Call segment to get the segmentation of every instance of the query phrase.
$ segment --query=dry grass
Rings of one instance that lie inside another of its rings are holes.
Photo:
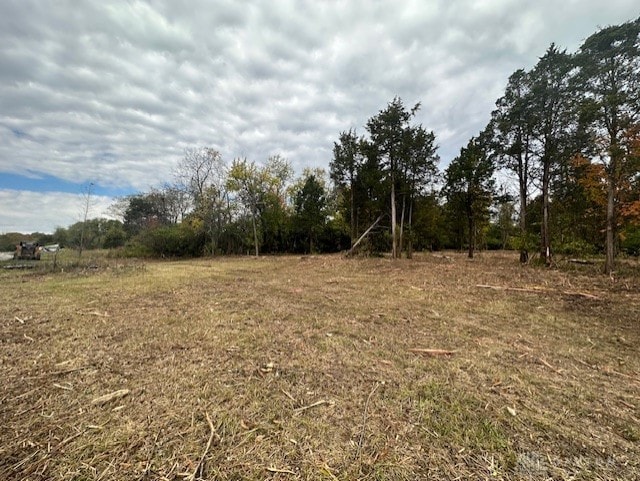
[[[471,261],[456,253],[447,257],[425,255],[411,261],[317,257],[236,258],[139,264],[103,261],[97,269],[59,273],[13,271],[0,273],[3,286],[0,305],[0,358],[3,380],[0,395],[0,479],[148,480],[215,479],[333,480],[494,479],[636,479],[640,474],[640,283],[637,264],[616,280],[598,274],[592,265],[550,270],[517,266],[516,254],[493,254]],[[408,350],[416,347],[455,350],[453,355],[424,356]],[[113,400],[91,403],[100,396],[128,389]],[[500,290],[476,287],[485,284],[524,290]]]

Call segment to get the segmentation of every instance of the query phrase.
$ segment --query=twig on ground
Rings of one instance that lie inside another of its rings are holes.
[[[545,366],[555,372],[559,374],[560,372],[559,370],[555,368],[542,358],[538,358],[538,361]]]
[[[516,292],[535,293],[543,293],[558,292],[557,290],[546,288],[541,287],[529,288],[524,288],[504,286],[497,286],[489,285],[479,284],[475,287],[495,290],[512,291]],[[568,296],[573,296],[582,297],[593,300],[598,300],[599,297],[589,293],[574,291],[558,291],[562,294]]]
[[[65,386],[57,383],[53,383],[53,386],[60,389],[67,390],[73,390],[73,387],[69,386]]]
[[[205,458],[208,453],[215,435],[215,429],[212,422],[208,412],[205,413],[210,430],[210,435],[208,441],[200,459],[196,466],[194,472],[189,476],[188,480],[193,481],[198,478],[202,476],[203,467]]]
[[[145,468],[143,472],[139,478],[140,481],[145,480],[148,475],[150,471],[152,461],[155,454],[157,443],[158,438],[160,434],[161,430],[157,432],[153,442],[151,453],[146,464]]]
[[[327,400],[322,399],[322,400],[317,401],[309,405],[294,409],[294,414],[299,414],[309,409],[320,406],[326,404],[331,404],[331,402]]]
[[[373,395],[380,385],[381,384],[377,382],[369,394],[366,401],[363,414],[363,421],[362,426],[356,454],[356,458],[359,462],[361,455],[362,448],[366,429],[367,416],[368,412],[368,407],[371,399]]]
[[[407,350],[413,353],[426,355],[429,356],[449,356],[454,354],[458,351],[453,350],[433,349],[411,348]]]
[[[605,368],[603,371],[608,374],[610,374],[611,373],[622,377],[637,382],[635,383],[640,383],[640,379],[638,376],[634,376],[626,374],[620,372],[609,368]]]
[[[567,262],[570,263],[580,264],[587,265],[591,265],[595,264],[595,262],[590,260],[584,259],[568,259]]]
[[[620,403],[626,407],[630,409],[636,409],[636,406],[626,402],[623,400],[619,400]]]
[[[91,404],[100,406],[109,402],[113,400],[121,398],[126,396],[131,392],[127,389],[122,389],[117,391],[101,396],[92,400]]]
[[[273,467],[267,467],[266,470],[273,473],[277,473],[290,474],[294,475],[296,474],[295,472],[288,469],[280,469]]]
[[[281,392],[293,402],[295,403],[297,402],[296,400],[290,393],[283,389],[281,389]]]

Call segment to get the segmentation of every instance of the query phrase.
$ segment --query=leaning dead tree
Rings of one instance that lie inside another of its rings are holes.
[[[351,256],[356,248],[360,243],[373,229],[380,221],[383,217],[383,215],[380,215],[375,221],[358,239],[348,251],[347,250],[346,257]]]

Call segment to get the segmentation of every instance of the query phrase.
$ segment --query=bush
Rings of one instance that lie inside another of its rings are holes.
[[[575,239],[561,244],[554,249],[557,253],[566,255],[581,256],[587,256],[596,254],[598,250],[596,246],[581,239]]]
[[[140,257],[194,257],[203,254],[206,239],[203,232],[193,229],[189,224],[181,224],[157,227],[141,231],[126,247],[126,255]]]
[[[640,256],[640,226],[635,226],[626,229],[621,235],[622,239],[621,245],[622,251],[628,255],[633,256]]]

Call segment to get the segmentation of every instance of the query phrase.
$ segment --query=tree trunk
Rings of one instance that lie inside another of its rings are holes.
[[[520,214],[519,222],[521,243],[520,254],[520,263],[524,264],[528,263],[529,256],[527,248],[525,243],[526,241],[526,222],[527,200],[527,193],[526,182],[521,179],[519,188]]]
[[[405,211],[406,197],[407,196],[403,195],[402,204],[402,208],[400,224],[399,241],[399,243],[398,254],[400,258],[402,255],[404,244],[404,238],[403,240],[404,232],[404,223]]]
[[[350,256],[353,252],[354,250],[357,246],[369,233],[378,223],[381,219],[382,219],[383,215],[380,215],[375,221],[360,237],[353,245],[350,249],[346,254],[346,256]]]
[[[391,212],[392,234],[392,258],[395,259],[398,257],[397,249],[397,245],[396,228],[397,230],[396,221],[396,213],[395,190],[395,181],[392,175],[391,184]]]
[[[413,199],[410,199],[409,207],[408,222],[408,228],[409,236],[407,244],[407,258],[410,259],[412,258],[413,249],[412,240],[412,215]]]
[[[254,238],[255,254],[256,257],[259,257],[258,240],[257,233],[256,220],[256,216],[255,211],[252,216],[252,221]]]
[[[350,246],[353,247],[353,243],[355,242],[356,233],[355,220],[355,205],[354,184],[352,180],[350,189],[351,213],[350,211],[351,217],[351,234],[350,238],[351,238]]]
[[[615,165],[612,158],[611,173],[610,171],[607,180],[607,200],[606,223],[606,248],[605,271],[606,274],[611,274],[614,269],[615,245],[615,181],[613,175]]]
[[[543,168],[543,175],[542,194],[543,196],[541,236],[541,256],[547,266],[551,265],[551,254],[549,228],[549,194],[550,172],[550,168],[549,161],[545,158]]]
[[[469,243],[468,250],[468,257],[473,258],[474,256],[476,236],[475,235],[475,219],[473,213],[469,213],[468,218],[468,224],[469,230],[468,239]]]

